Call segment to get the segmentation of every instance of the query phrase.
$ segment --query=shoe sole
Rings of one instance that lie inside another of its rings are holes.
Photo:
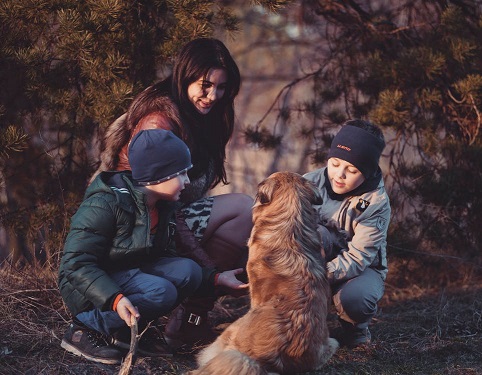
[[[83,357],[88,360],[99,363],[113,365],[121,364],[122,360],[121,359],[115,360],[117,359],[109,359],[101,358],[89,355],[82,352],[72,345],[66,341],[62,339],[61,346],[62,348],[71,353],[78,356]]]
[[[162,353],[148,352],[144,350],[143,350],[138,347],[137,352],[140,355],[146,357],[173,357],[173,353]],[[121,341],[116,340],[114,339],[112,343],[113,345],[117,347],[128,351],[130,349],[130,345],[127,344]]]

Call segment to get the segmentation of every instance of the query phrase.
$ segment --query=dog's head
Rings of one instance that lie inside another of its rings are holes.
[[[297,173],[289,172],[275,172],[259,184],[254,206],[255,207],[262,205],[268,205],[278,201],[282,204],[289,204],[289,200],[298,198],[301,199],[305,199],[313,205],[319,205],[323,203],[321,196],[315,185]]]
[[[259,184],[254,206],[253,207],[253,227],[248,244],[250,248],[249,253],[248,272],[251,281],[253,275],[264,273],[264,268],[269,269],[278,275],[289,275],[299,260],[310,258],[313,269],[318,268],[315,264],[323,264],[321,257],[322,242],[317,229],[317,215],[314,206],[322,204],[322,198],[316,186],[312,183],[298,174],[290,172],[278,172],[273,174]]]
[[[295,221],[302,222],[313,221],[313,226],[315,222],[315,212],[313,206],[322,204],[322,199],[318,189],[315,185],[297,173],[289,172],[275,172],[258,185],[258,189],[253,207],[253,223],[263,225],[276,223],[286,225],[293,225]]]

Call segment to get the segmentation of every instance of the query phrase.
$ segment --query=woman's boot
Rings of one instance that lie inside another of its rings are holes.
[[[215,297],[190,297],[173,310],[165,327],[164,335],[167,342],[171,347],[177,349],[184,345],[192,347],[203,346],[208,345],[216,339],[217,335],[209,323],[208,318],[208,313],[214,307]]]
[[[208,320],[208,314],[213,308],[217,297],[228,294],[230,291],[225,288],[216,287],[209,293],[191,296],[181,303],[171,314],[165,329],[165,337],[170,346],[177,348],[183,345],[196,346],[201,346],[206,345],[214,341],[218,334],[213,329]],[[237,247],[215,236],[214,236],[203,246],[208,259],[212,261],[219,272],[232,269],[241,268],[245,268],[248,255],[247,247]],[[242,282],[247,282],[246,278],[241,275]],[[242,295],[246,294],[247,290],[243,288]],[[206,288],[202,288],[206,293]]]

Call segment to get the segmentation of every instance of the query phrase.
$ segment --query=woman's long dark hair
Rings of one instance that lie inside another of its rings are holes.
[[[161,81],[147,88],[136,97],[131,104],[127,113],[126,126],[130,138],[136,126],[143,117],[150,113],[157,112],[163,113],[170,120],[173,132],[181,138],[190,148],[194,167],[189,172],[190,179],[195,179],[204,174],[209,167],[210,159],[214,164],[214,180],[211,188],[222,182],[228,184],[224,165],[226,153],[226,146],[233,133],[234,127],[234,100],[240,89],[240,75],[238,67],[223,43],[217,39],[205,38],[199,38],[187,43],[180,52],[175,62],[172,75]],[[187,92],[189,85],[207,75],[210,69],[225,69],[227,76],[226,89],[223,96],[206,115],[200,114],[189,99]]]
[[[171,94],[172,98],[179,108],[180,114],[183,120],[183,125],[188,127],[189,136],[193,138],[186,143],[191,144],[191,149],[194,167],[193,174],[197,170],[201,173],[206,169],[211,158],[214,162],[215,179],[212,188],[221,182],[228,184],[224,163],[226,155],[226,146],[233,133],[234,127],[234,100],[238,93],[241,83],[240,73],[237,65],[226,47],[221,41],[211,38],[199,38],[187,43],[182,49],[178,55],[174,65],[171,81]],[[208,74],[210,69],[225,69],[227,76],[227,86],[224,94],[207,115],[199,114],[189,99],[187,92],[188,86]]]

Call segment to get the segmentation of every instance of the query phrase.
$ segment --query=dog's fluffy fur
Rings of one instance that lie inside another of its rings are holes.
[[[249,257],[247,269],[249,279],[251,304],[249,312],[229,326],[212,344],[201,351],[197,358],[199,369],[192,371],[191,375],[223,374],[246,375],[275,373],[288,374],[316,370],[329,360],[338,347],[338,342],[330,337],[326,321],[330,292],[320,251],[322,246],[316,228],[315,214],[311,204],[320,204],[320,197],[315,187],[300,175],[288,172],[277,172],[259,184],[253,211],[253,228],[249,242]]]

